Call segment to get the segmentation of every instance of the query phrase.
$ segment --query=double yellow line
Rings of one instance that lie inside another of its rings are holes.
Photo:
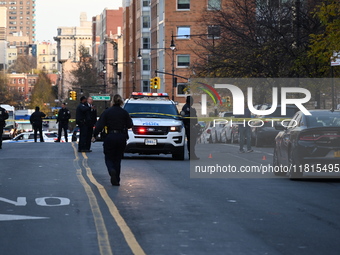
[[[83,174],[80,164],[79,165],[80,160],[79,155],[76,148],[75,143],[72,142],[72,146],[74,150],[75,157],[74,162],[78,179],[83,186],[87,195],[89,199],[90,206],[92,211],[97,232],[98,242],[99,247],[101,255],[111,255],[113,254],[108,236],[108,234],[104,220],[99,206],[95,195],[90,186],[86,181]],[[116,206],[109,196],[103,185],[97,182],[92,173],[92,171],[87,162],[88,158],[86,153],[82,152],[83,159],[82,160],[82,166],[85,168],[87,177],[89,178],[90,182],[96,186],[102,198],[108,207],[110,213],[116,222],[120,229],[125,239],[133,254],[138,255],[146,255],[142,248],[137,241],[134,235],[122,216],[119,212]]]

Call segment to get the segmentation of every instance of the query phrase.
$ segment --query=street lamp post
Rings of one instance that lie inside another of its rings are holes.
[[[177,77],[175,81],[175,55],[174,53],[176,49],[176,47],[174,43],[174,36],[172,33],[170,48],[172,51],[172,99],[174,102],[174,91],[177,81],[176,83]]]
[[[177,88],[177,80],[176,76],[178,77],[180,76],[175,75],[175,57],[174,53],[176,49],[176,46],[174,42],[174,38],[183,37],[189,38],[192,37],[198,37],[207,36],[211,36],[213,41],[213,46],[214,48],[216,34],[212,33],[204,34],[198,34],[180,35],[173,35],[173,32],[171,36],[171,41],[170,48],[172,51],[172,100],[174,100],[174,90],[176,86]]]

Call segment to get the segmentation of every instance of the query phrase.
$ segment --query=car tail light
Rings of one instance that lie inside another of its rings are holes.
[[[146,129],[144,128],[139,128],[138,132],[141,133],[145,133],[146,131]]]
[[[334,131],[326,131],[322,132],[315,132],[302,134],[299,138],[299,140],[308,141],[316,141],[323,138],[336,138],[340,137],[339,133]]]

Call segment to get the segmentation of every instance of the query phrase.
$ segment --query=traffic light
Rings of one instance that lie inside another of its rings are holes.
[[[230,106],[231,104],[231,100],[230,96],[227,96],[226,99],[227,106]]]
[[[160,78],[158,77],[153,78],[154,80],[154,89],[160,89]]]
[[[76,100],[77,99],[77,95],[76,91],[70,91],[69,94],[69,99],[72,100]]]
[[[155,79],[154,81],[155,78],[151,78],[150,81],[150,89],[154,89],[155,87],[154,88],[155,83]]]
[[[58,114],[58,109],[54,109],[54,115],[57,116]]]

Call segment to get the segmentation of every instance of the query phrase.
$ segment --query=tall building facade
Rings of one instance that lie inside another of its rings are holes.
[[[93,54],[99,74],[103,81],[103,87],[105,88],[105,92],[109,94],[122,93],[122,87],[120,83],[119,83],[117,66],[119,62],[118,53],[118,42],[120,39],[122,34],[123,18],[123,7],[118,9],[104,9],[101,14],[93,18],[93,49],[97,52]]]
[[[36,10],[36,0],[26,0],[22,1],[0,1],[0,7],[7,7],[7,28],[6,35],[10,36],[14,34],[20,33],[24,36],[29,36],[29,43],[31,44],[35,42],[36,32],[35,14]]]
[[[57,62],[58,60],[57,69],[61,76],[59,83],[58,90],[58,97],[61,101],[65,100],[68,96],[68,92],[72,87],[72,77],[70,72],[75,68],[76,64],[79,60],[79,49],[81,45],[85,47],[90,55],[92,55],[92,21],[88,21],[86,13],[80,13],[80,25],[76,27],[57,27],[57,36],[54,37],[54,39],[57,43]]]
[[[0,5],[0,70],[4,70],[2,69],[6,68],[7,56],[7,49],[6,34],[7,22],[6,24],[7,18],[7,8],[5,7],[1,7]]]
[[[56,73],[57,71],[57,62],[58,64],[57,57],[57,45],[56,43],[46,42],[37,42],[37,55],[36,53],[37,61],[37,69],[42,70],[43,70],[48,73]]]
[[[167,92],[175,100],[183,103],[187,94],[187,80],[192,74],[190,67],[193,62],[197,59],[197,53],[201,48],[194,42],[201,37],[210,40],[218,39],[218,36],[211,38],[212,30],[219,30],[214,27],[204,27],[199,21],[204,10],[213,11],[220,8],[223,0],[205,0],[201,1],[187,0],[123,0],[124,16],[124,61],[130,61],[136,58],[136,83],[135,88],[131,87],[131,70],[127,69],[124,73],[124,84],[129,92],[134,91],[150,92],[150,78],[157,76],[161,78],[161,86],[158,92]]]

